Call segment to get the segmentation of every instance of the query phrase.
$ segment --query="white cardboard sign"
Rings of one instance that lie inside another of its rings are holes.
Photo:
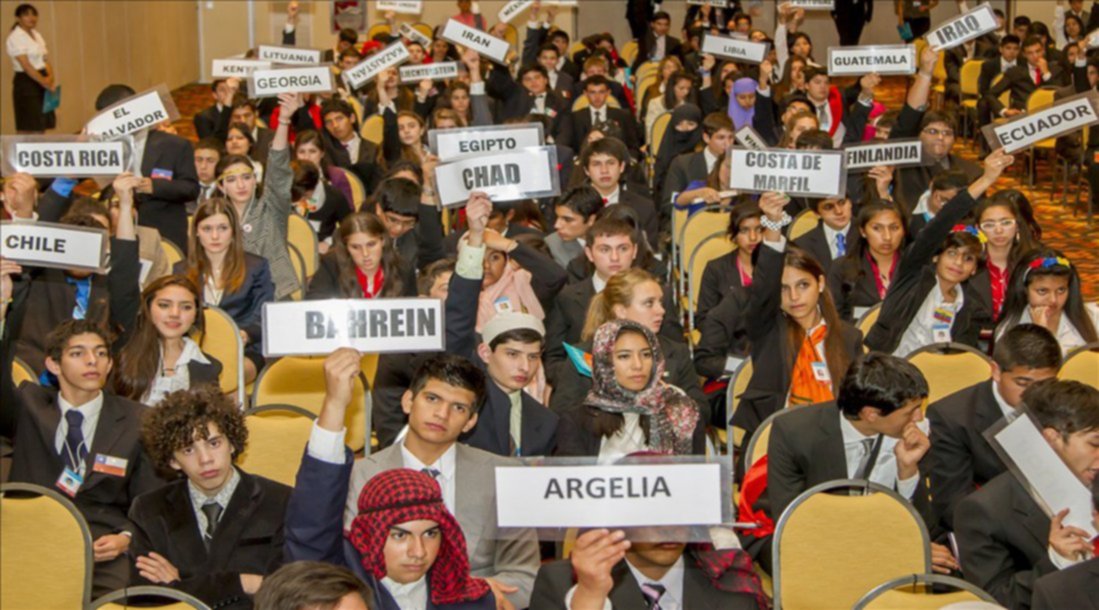
[[[442,206],[464,205],[473,191],[484,192],[493,201],[508,201],[540,198],[559,195],[560,191],[556,149],[553,145],[513,150],[501,153],[468,157],[437,166],[435,172],[437,192]]]
[[[364,59],[353,67],[343,72],[341,76],[350,89],[354,90],[364,85],[387,69],[398,65],[409,60],[410,55],[406,46],[401,41],[397,41],[378,52]]]
[[[440,162],[446,162],[474,155],[499,153],[511,150],[542,146],[544,143],[543,128],[540,123],[486,127],[458,128],[429,131],[428,136],[431,149],[435,151]]]
[[[881,75],[912,75],[918,70],[914,45],[874,45],[872,46],[842,47],[830,47],[828,51],[828,72],[830,76],[857,76],[874,73]]]
[[[748,40],[706,33],[703,37],[702,52],[744,63],[761,63],[767,56],[769,45],[765,43],[752,42]]]
[[[373,299],[337,299],[313,301],[287,301],[266,303],[263,308],[264,356],[307,355],[327,355],[339,348],[350,347],[364,353],[413,352],[442,351],[445,334],[444,329],[443,301],[431,298],[377,298]]]
[[[1041,141],[1084,128],[1099,122],[1099,92],[1090,91],[1085,93],[1066,98],[1043,109],[1025,114],[998,125],[990,124],[982,128],[985,137],[993,149],[1003,148],[1007,153],[1013,153],[1029,147]]]
[[[400,78],[402,83],[417,83],[424,80],[444,80],[457,78],[459,71],[457,62],[439,62],[430,64],[401,66],[400,71]]]
[[[846,155],[846,165],[847,171],[866,170],[876,166],[906,167],[923,165],[923,147],[920,139],[897,140],[864,144],[843,148]]]
[[[114,177],[128,169],[128,143],[122,140],[73,142],[52,141],[45,139],[39,141],[21,141],[13,143],[9,160],[14,170],[38,177],[55,177],[62,176],[85,177],[105,176]]]
[[[273,97],[283,93],[319,93],[335,91],[335,81],[333,77],[331,68],[327,66],[310,66],[264,70],[257,70],[252,73],[250,90],[253,97],[261,98],[266,97]]]
[[[268,61],[241,59],[213,59],[212,74],[213,78],[228,78],[235,77],[246,78],[250,76],[253,71],[271,69],[272,63]]]
[[[768,145],[761,135],[749,125],[745,125],[735,133],[735,141],[741,146],[748,149],[761,150],[768,148]]]
[[[442,38],[455,44],[469,48],[497,63],[504,64],[511,44],[506,41],[465,25],[453,19],[449,19],[441,34]]]
[[[401,23],[398,29],[399,34],[403,37],[418,43],[429,51],[432,42],[431,38],[427,37],[418,30],[407,23]]]
[[[819,10],[834,10],[834,0],[783,0],[791,5],[790,6],[796,9],[803,9],[808,11]]]
[[[535,0],[511,0],[499,11],[498,16],[499,20],[504,23],[510,23],[513,19],[532,5]]]
[[[98,272],[104,271],[109,236],[107,230],[41,222],[15,222],[3,221],[0,242],[0,254],[3,258],[29,266],[90,270]]]
[[[286,47],[270,45],[259,45],[257,53],[257,58],[262,61],[267,61],[273,63],[289,65],[315,65],[322,63],[322,51],[314,49],[307,49],[292,47]]]
[[[726,8],[728,5],[728,0],[687,0],[686,4],[690,5],[709,6],[717,8]]]
[[[422,0],[377,0],[375,8],[379,11],[392,11],[396,13],[404,14],[419,15],[422,11]]]
[[[496,491],[498,526],[506,528],[630,527],[663,526],[718,525],[722,522],[722,490],[720,466],[716,463],[689,464],[601,465],[566,466],[496,466]]]
[[[793,196],[820,197],[838,197],[844,195],[846,187],[844,151],[794,151],[783,149],[752,150],[732,148],[730,152],[731,171],[729,188],[744,192],[778,192]]]
[[[978,6],[974,9],[950,19],[925,36],[932,50],[938,51],[953,48],[982,35],[996,30],[998,26],[993,9],[989,4],[985,3]]]
[[[117,105],[106,109],[91,119],[86,126],[86,134],[113,138],[149,129],[162,122],[171,119],[169,111],[163,102],[160,93],[154,89],[131,97]]]

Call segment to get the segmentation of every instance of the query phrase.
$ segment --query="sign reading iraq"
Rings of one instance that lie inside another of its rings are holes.
[[[778,192],[793,196],[820,197],[839,197],[844,195],[846,186],[845,171],[845,151],[792,151],[784,149],[751,150],[732,148],[730,152],[730,189],[749,192]]]
[[[0,257],[25,265],[51,268],[88,270],[101,273],[105,271],[109,235],[106,229],[100,229],[45,222],[13,222],[5,221],[0,224]]]
[[[875,73],[881,75],[910,75],[915,73],[918,67],[914,45],[876,45],[874,46],[840,47],[830,47],[828,51],[828,72],[830,76],[857,76]]]
[[[1053,138],[1087,127],[1099,122],[1099,92],[1089,91],[1057,102],[1043,109],[1022,115],[998,125],[990,124],[983,127],[982,132],[993,150],[1003,148],[1008,154],[1020,151],[1046,139]]]
[[[707,33],[703,36],[702,52],[746,63],[761,63],[767,56],[769,45],[765,43],[757,43],[744,39],[715,35]]]
[[[259,98],[276,96],[283,93],[322,93],[335,91],[335,83],[331,69],[327,66],[297,67],[254,71],[251,76],[250,89],[252,96]]]
[[[506,59],[511,45],[505,40],[492,36],[482,31],[465,25],[451,18],[446,24],[441,34],[444,39],[455,44],[469,48],[499,64],[506,64]]]
[[[3,172],[4,176],[19,172],[26,173],[36,177],[90,177],[107,176],[112,178],[129,169],[131,162],[131,138],[106,141],[89,141],[86,136],[57,135],[0,137],[0,148],[3,152]]]
[[[982,35],[996,30],[998,26],[994,12],[991,6],[986,3],[978,6],[972,10],[948,20],[940,26],[925,36],[932,50],[939,51],[953,48]]]
[[[339,348],[350,347],[364,353],[411,352],[442,351],[444,338],[442,301],[430,298],[376,298],[372,299],[334,299],[330,300],[269,302],[263,306],[264,352],[266,357],[296,355],[327,355]]]
[[[868,170],[876,166],[888,166],[897,168],[924,165],[923,148],[920,139],[905,139],[899,140],[864,144],[845,147],[847,171]]]

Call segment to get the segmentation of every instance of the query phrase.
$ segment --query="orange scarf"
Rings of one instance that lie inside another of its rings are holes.
[[[827,334],[827,326],[822,324],[803,340],[793,368],[788,406],[826,402],[834,399],[831,382],[818,380],[813,371],[813,363],[819,361],[815,346],[824,341]]]

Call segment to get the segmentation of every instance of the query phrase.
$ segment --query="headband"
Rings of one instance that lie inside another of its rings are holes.
[[[1032,270],[1041,269],[1049,269],[1055,267],[1062,267],[1068,269],[1072,268],[1069,259],[1059,256],[1057,257],[1043,257],[1037,258],[1029,263],[1024,274],[1024,282]]]
[[[977,238],[982,246],[987,243],[988,239],[986,235],[976,225],[970,225],[958,224],[952,228],[951,233],[967,233]]]
[[[230,176],[246,174],[255,174],[254,168],[249,167],[245,168],[240,164],[235,163],[229,168],[225,170],[222,174],[217,177],[216,182],[220,182]]]

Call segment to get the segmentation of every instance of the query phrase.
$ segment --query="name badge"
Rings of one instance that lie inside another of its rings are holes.
[[[125,476],[128,463],[127,459],[101,454],[96,454],[93,466],[93,471],[113,476],[123,477]]]
[[[945,323],[937,323],[932,326],[933,341],[936,343],[947,343],[951,342],[950,325]]]
[[[499,297],[494,303],[495,310],[499,313],[503,313],[512,312],[513,310],[510,298],[506,297]]]
[[[69,496],[74,498],[83,483],[83,477],[78,473],[66,466],[55,484],[59,489]]]
[[[830,374],[826,364],[827,363],[816,361],[811,363],[813,376],[817,381],[826,382],[831,382]]]
[[[160,179],[171,180],[173,176],[173,171],[166,169],[154,168],[151,173],[150,179]]]

